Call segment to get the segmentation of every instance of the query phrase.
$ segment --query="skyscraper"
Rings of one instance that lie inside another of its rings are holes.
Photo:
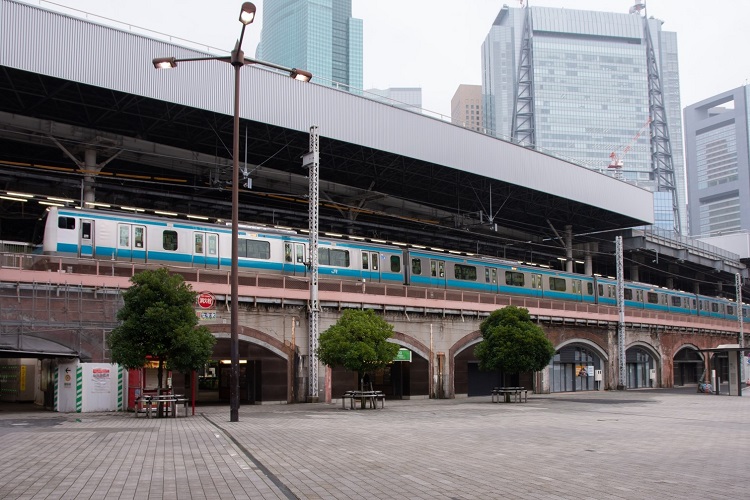
[[[263,0],[263,24],[260,42],[256,51],[257,58],[285,66],[304,69],[313,73],[315,83],[361,91],[363,78],[363,37],[362,20],[352,18],[351,0]]]
[[[686,231],[684,172],[678,74],[676,33],[661,30],[662,21],[641,15],[639,6],[624,14],[537,7],[519,9],[503,6],[482,46],[482,84],[485,127],[491,133],[615,176],[655,192],[655,218],[657,227]]]
[[[482,87],[479,85],[460,84],[455,93],[451,101],[451,122],[469,129],[479,131],[483,131],[482,98]]]
[[[717,95],[686,107],[684,113],[686,132],[685,136],[690,218],[690,234],[697,236],[715,236],[750,229],[750,86],[743,86]]]

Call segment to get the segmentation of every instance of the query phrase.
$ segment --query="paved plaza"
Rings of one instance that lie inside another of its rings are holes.
[[[241,407],[239,422],[229,423],[229,407],[198,407],[194,417],[148,419],[128,413],[68,414],[0,411],[0,499],[229,499],[340,499],[379,498],[431,499],[542,498],[588,499],[747,498],[750,487],[750,398],[698,394],[693,390],[660,390],[532,395],[527,403],[493,404],[488,397],[450,400],[387,401],[384,410],[344,410],[336,404],[261,405]]]

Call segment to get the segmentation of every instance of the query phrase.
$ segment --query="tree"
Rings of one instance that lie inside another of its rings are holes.
[[[365,373],[369,371],[384,367],[393,361],[399,350],[399,345],[387,341],[393,334],[393,327],[372,310],[357,310],[351,309],[344,311],[339,320],[320,335],[317,354],[321,362],[329,366],[342,366],[351,371],[356,371],[358,375],[358,380],[362,383]]]
[[[541,328],[532,322],[527,309],[513,306],[509,306],[492,312],[481,324],[480,330],[484,339],[475,347],[474,354],[480,360],[479,369],[487,371],[499,370],[504,373],[519,373],[529,371],[539,371],[545,368],[554,355],[555,351],[554,347]]]
[[[149,270],[136,274],[130,279],[132,286],[123,292],[124,306],[118,312],[117,317],[121,324],[112,331],[108,339],[113,361],[127,368],[140,368],[145,365],[149,356],[158,360],[158,388],[162,389],[163,371],[165,363],[167,368],[182,372],[200,369],[211,357],[215,338],[205,326],[197,326],[198,322],[194,309],[196,294],[180,275],[171,275],[165,268]]]

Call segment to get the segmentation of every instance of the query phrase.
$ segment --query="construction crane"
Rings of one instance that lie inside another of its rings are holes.
[[[652,121],[652,117],[649,117],[629,143],[622,151],[619,155],[614,150],[610,155],[611,161],[608,168],[614,170],[614,177],[619,180],[623,180],[622,172],[623,162],[622,158],[629,152],[646,129],[648,129]]]

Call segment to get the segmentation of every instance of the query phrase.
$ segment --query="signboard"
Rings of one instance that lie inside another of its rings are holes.
[[[404,348],[400,348],[395,358],[394,357],[394,361],[404,361],[411,362],[412,360],[412,352],[408,349]]]
[[[197,297],[197,302],[198,306],[202,309],[213,309],[216,303],[215,296],[210,292],[205,291],[200,293]]]

